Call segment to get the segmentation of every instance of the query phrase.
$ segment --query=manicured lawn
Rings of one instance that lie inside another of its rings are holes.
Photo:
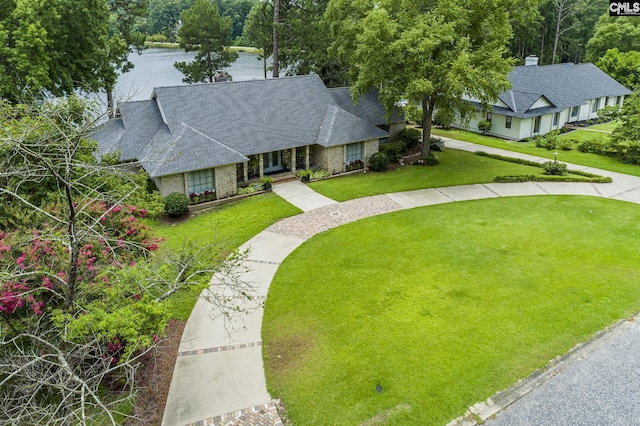
[[[549,196],[482,200],[412,209],[363,220],[320,234],[302,245],[283,262],[272,284],[266,304],[262,336],[268,388],[274,397],[282,397],[293,425],[361,424],[375,417],[389,419],[366,424],[407,425],[443,424],[464,413],[467,407],[516,382],[620,318],[627,317],[640,309],[640,288],[637,271],[637,242],[640,235],[640,208],[633,204],[597,198]],[[383,393],[376,393],[376,384],[382,385]]]
[[[531,143],[509,141],[493,137],[477,134],[463,130],[453,129],[448,130],[438,129],[434,129],[433,134],[493,147],[532,155],[550,159],[554,159],[554,151],[541,148],[537,148]],[[636,176],[640,176],[640,167],[632,165],[625,164],[613,158],[593,154],[583,153],[574,150],[572,151],[558,151],[558,161],[573,163]]]
[[[222,205],[174,226],[168,225],[162,225],[158,222],[150,222],[157,236],[167,239],[164,244],[175,250],[179,250],[185,242],[191,241],[201,246],[216,243],[223,243],[228,250],[233,250],[265,228],[281,219],[300,213],[300,210],[273,193],[265,193],[227,204]]]
[[[597,132],[586,130],[576,130],[560,135],[559,138],[564,139],[573,139],[578,141],[593,140],[605,142],[610,139],[610,134],[605,133],[601,132]]]
[[[620,123],[617,121],[610,121],[612,122],[590,126],[590,128],[601,130],[609,131],[613,131]]]
[[[273,193],[266,193],[244,199],[240,201],[222,205],[210,211],[201,214],[175,226],[163,225],[156,221],[146,222],[153,227],[157,236],[166,238],[162,246],[178,251],[186,244],[193,243],[197,248],[212,244],[218,245],[212,251],[212,256],[221,261],[231,252],[270,225],[281,219],[300,213],[300,210]],[[195,287],[177,292],[169,301],[171,317],[184,320],[188,318],[202,288]]]
[[[449,149],[437,154],[442,163],[436,167],[413,166],[405,166],[392,171],[360,174],[315,182],[310,185],[314,190],[334,200],[341,201],[367,196],[427,188],[492,182],[496,176],[507,175],[541,174],[542,170],[536,167],[527,166],[481,157],[469,152]]]

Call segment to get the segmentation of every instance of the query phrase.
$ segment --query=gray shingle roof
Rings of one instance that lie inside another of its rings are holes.
[[[122,160],[138,159],[152,177],[247,161],[249,155],[316,144],[330,146],[389,136],[364,119],[343,110],[317,75],[310,75],[275,79],[177,86],[155,88],[150,101],[125,103],[121,109],[122,118],[103,125],[94,135],[101,150],[112,150],[117,146],[123,153]]]
[[[333,146],[342,145],[347,143],[387,137],[388,133],[372,125],[334,105],[328,105],[327,110],[317,138],[317,143],[323,146]]]
[[[581,105],[588,100],[607,96],[611,97],[629,94],[633,93],[591,63],[579,64],[566,63],[562,64],[539,66],[521,66],[515,67],[508,77],[513,89],[502,93],[498,98],[511,109],[505,109],[500,113],[522,118],[560,111],[565,108]],[[551,102],[553,106],[532,110],[528,110],[542,95]],[[500,108],[494,108],[497,113]]]
[[[359,117],[368,122],[378,126],[386,125],[388,122],[386,118],[386,111],[384,107],[378,100],[378,92],[374,89],[358,99],[357,105],[354,104],[349,87],[341,87],[339,88],[333,88],[329,89],[338,106],[348,112]],[[403,121],[402,111],[395,108],[391,115],[390,122],[394,122]]]

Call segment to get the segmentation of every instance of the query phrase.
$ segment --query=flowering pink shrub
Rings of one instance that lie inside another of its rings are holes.
[[[42,315],[47,306],[57,307],[62,303],[70,267],[71,240],[66,228],[46,226],[39,230],[0,232],[0,270],[12,271],[13,280],[4,280],[0,282],[0,315]],[[104,268],[109,267],[121,268],[134,264],[146,256],[146,252],[157,250],[161,241],[153,236],[150,230],[137,220],[146,214],[146,210],[131,206],[110,206],[102,202],[76,206],[79,213],[78,235],[80,239],[77,263],[77,287],[82,286],[109,285],[108,275],[102,273]],[[86,232],[89,227],[93,227],[94,232]]]

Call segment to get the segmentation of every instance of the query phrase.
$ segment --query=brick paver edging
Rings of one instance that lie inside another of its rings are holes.
[[[277,406],[273,401],[268,403],[248,408],[206,419],[185,425],[188,426],[274,426],[282,426],[283,422],[278,415]]]

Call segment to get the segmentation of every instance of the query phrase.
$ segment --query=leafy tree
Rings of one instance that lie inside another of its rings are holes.
[[[604,56],[596,63],[597,66],[626,87],[632,90],[636,88],[640,87],[640,51],[635,51],[621,52],[616,48],[608,50]]]
[[[273,18],[273,11],[268,2],[257,2],[252,8],[244,24],[243,37],[251,46],[261,49],[261,53],[258,59],[263,61],[264,74],[265,80],[267,77],[267,58],[272,55],[273,43],[272,26]]]
[[[620,125],[612,132],[611,142],[618,144],[632,144],[639,148],[640,148],[640,90],[636,90],[631,96],[626,97],[625,101],[621,110],[615,117],[620,121]]]
[[[255,47],[262,48],[267,56],[274,54],[274,66],[278,67],[277,72],[279,76],[281,68],[288,75],[294,75],[314,73],[318,74],[328,86],[344,86],[348,81],[346,77],[346,68],[337,58],[328,55],[327,50],[333,40],[330,31],[330,20],[324,17],[328,0],[300,0],[298,1],[277,1],[278,7],[277,18],[274,23],[274,3],[270,1],[261,2],[256,4],[246,22],[244,37],[252,43]],[[273,46],[274,36],[278,46],[276,59]]]
[[[108,38],[109,12],[105,1],[85,0],[36,1],[26,0],[2,0],[0,6],[0,97],[15,102],[40,96],[42,91],[57,95],[69,94],[78,89],[93,92],[101,88],[100,69],[107,60],[107,42]]]
[[[225,49],[231,44],[229,38],[232,25],[231,18],[220,16],[217,6],[213,5],[206,0],[196,0],[193,6],[181,14],[182,26],[178,33],[180,44],[187,51],[197,51],[193,62],[177,62],[173,65],[185,75],[183,81],[187,83],[204,82],[213,82],[216,71],[228,66],[238,58],[238,53]]]
[[[178,23],[180,22],[180,14],[194,3],[190,0],[150,0],[148,8],[148,17],[146,31],[150,34],[164,34],[169,41],[175,41]]]
[[[218,0],[219,14],[231,18],[232,21],[231,38],[235,40],[242,36],[244,24],[255,2],[251,0]]]
[[[633,17],[610,17],[606,14],[601,16],[595,27],[595,32],[588,42],[586,49],[586,60],[595,63],[606,55],[607,51],[614,48],[618,49],[619,52],[640,51],[640,24],[639,20]]]
[[[3,125],[0,135],[0,204],[20,205],[32,214],[17,227],[0,230],[0,380],[0,424],[116,424],[115,416],[122,401],[133,398],[135,387],[135,372],[141,357],[163,333],[167,314],[163,301],[185,286],[205,284],[213,273],[223,277],[219,281],[224,291],[207,293],[218,313],[224,315],[237,310],[229,301],[250,291],[250,287],[236,279],[233,272],[234,262],[213,269],[210,246],[160,258],[153,255],[160,243],[139,220],[148,213],[145,209],[128,203],[130,196],[138,191],[138,176],[119,167],[96,160],[95,145],[88,139],[98,118],[84,101],[72,96],[66,99],[25,105],[0,104],[0,119]]]
[[[331,47],[332,53],[350,66],[353,81],[352,92],[354,100],[373,88],[377,88],[389,115],[400,98],[406,98],[413,104],[421,103],[423,114],[422,156],[430,155],[429,143],[434,110],[457,110],[464,118],[474,111],[466,97],[475,98],[486,104],[496,99],[499,93],[509,87],[507,76],[514,61],[505,58],[506,44],[511,34],[508,12],[509,3],[502,1],[426,1],[415,0],[399,2],[390,0],[376,1],[331,0],[326,13],[332,23],[332,34],[336,40]]]

